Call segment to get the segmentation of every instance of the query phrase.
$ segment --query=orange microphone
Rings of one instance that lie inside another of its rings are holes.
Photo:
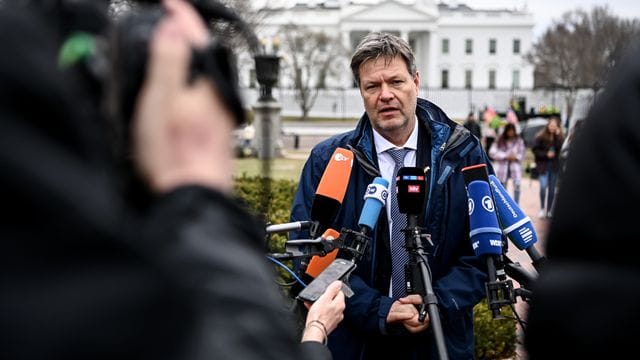
[[[309,275],[314,278],[316,277],[336,259],[339,248],[336,248],[324,256],[313,256],[310,261],[305,272]],[[333,241],[339,239],[340,233],[333,229],[329,228],[323,233],[322,237],[323,239]]]
[[[334,220],[339,211],[347,189],[352,168],[354,155],[352,151],[339,147],[336,148],[327,165],[317,188],[310,212],[310,220],[317,223],[317,229],[312,228],[311,235],[312,237],[328,228]]]

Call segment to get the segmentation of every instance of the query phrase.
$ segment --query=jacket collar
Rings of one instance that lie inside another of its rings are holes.
[[[432,136],[432,148],[437,149],[444,148],[447,140],[455,127],[456,123],[447,117],[447,115],[437,106],[426,99],[418,98],[416,112],[418,121],[430,129]],[[371,164],[376,164],[377,160],[374,149],[373,130],[369,120],[368,116],[365,112],[360,119],[354,133],[354,137],[350,145],[362,153]]]

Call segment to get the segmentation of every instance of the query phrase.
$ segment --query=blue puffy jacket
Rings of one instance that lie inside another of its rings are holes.
[[[431,270],[433,288],[437,298],[449,359],[474,359],[473,307],[485,296],[486,264],[475,256],[470,244],[467,199],[461,168],[485,162],[492,174],[493,170],[479,141],[468,130],[449,119],[439,107],[424,99],[418,99],[416,112],[420,131],[418,141],[417,166],[431,166],[429,191],[422,225],[432,237],[434,247],[428,250],[428,263]],[[330,336],[329,343],[334,359],[377,359],[387,357],[397,359],[437,358],[436,346],[431,346],[433,335],[429,329],[419,334],[410,334],[400,325],[386,325],[386,318],[393,300],[387,296],[390,283],[391,265],[388,224],[386,220],[386,212],[382,211],[366,253],[357,265],[357,269],[350,278],[350,284],[355,293],[347,302],[344,320]],[[343,228],[358,230],[358,221],[364,202],[363,196],[366,188],[379,173],[371,125],[365,112],[354,130],[331,137],[314,147],[304,167],[292,206],[291,221],[308,220],[315,192],[327,164],[336,147],[348,148],[354,152],[355,160],[344,200],[332,228],[339,230]],[[305,232],[290,233],[290,238],[304,238],[310,235]]]

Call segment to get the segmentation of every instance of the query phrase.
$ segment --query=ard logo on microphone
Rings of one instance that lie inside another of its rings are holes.
[[[494,210],[494,205],[492,200],[490,196],[484,196],[482,199],[482,205],[485,210],[489,212],[493,212]]]

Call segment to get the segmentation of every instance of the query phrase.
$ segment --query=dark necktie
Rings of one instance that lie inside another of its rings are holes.
[[[386,151],[391,155],[394,160],[395,164],[390,188],[392,229],[391,244],[392,274],[392,297],[395,299],[406,296],[406,290],[405,273],[404,268],[406,263],[408,262],[409,256],[405,248],[405,236],[402,230],[406,227],[407,223],[406,214],[400,213],[398,205],[396,190],[396,176],[399,169],[404,166],[404,159],[409,149],[390,149]]]

